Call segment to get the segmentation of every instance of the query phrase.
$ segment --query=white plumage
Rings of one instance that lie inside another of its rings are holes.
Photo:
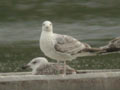
[[[46,21],[44,22],[43,23],[42,28],[42,32],[40,38],[40,47],[43,53],[47,56],[58,61],[58,60],[61,61],[70,60],[75,59],[77,54],[79,54],[79,56],[83,56],[82,54],[79,53],[83,53],[85,54],[84,56],[86,56],[91,55],[89,54],[92,54],[87,51],[84,50],[92,48],[91,47],[91,46],[85,43],[83,43],[72,37],[67,35],[62,35],[54,33],[53,34],[53,30],[52,23],[50,21]]]
[[[95,55],[94,51],[95,52],[99,50],[97,49],[92,49],[91,46],[85,43],[83,43],[72,37],[67,35],[64,35],[53,33],[53,27],[51,22],[49,21],[47,21],[43,22],[41,35],[40,38],[40,47],[42,52],[47,56],[52,59],[54,59],[58,61],[58,62],[60,61],[64,61],[65,64],[67,59],[69,61],[75,59],[76,57],[87,56],[91,55]]]

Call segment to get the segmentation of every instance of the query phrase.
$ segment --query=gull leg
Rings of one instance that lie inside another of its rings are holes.
[[[66,75],[66,61],[64,61],[64,75]]]
[[[57,61],[57,65],[59,66],[60,65],[60,61],[58,59]],[[59,68],[57,74],[60,74],[60,71]]]
[[[57,60],[57,64],[60,64],[60,62],[61,61]]]

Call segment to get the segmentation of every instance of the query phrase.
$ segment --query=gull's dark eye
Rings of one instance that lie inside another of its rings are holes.
[[[35,64],[38,62],[35,61],[31,63]]]

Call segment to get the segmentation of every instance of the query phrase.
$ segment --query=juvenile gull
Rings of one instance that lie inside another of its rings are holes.
[[[66,72],[66,67],[65,67],[67,59],[69,61],[70,61],[78,57],[85,56],[95,55],[95,51],[96,52],[100,51],[100,49],[91,48],[91,46],[86,43],[83,43],[72,37],[67,35],[64,35],[53,33],[53,26],[51,22],[49,21],[44,21],[42,25],[42,30],[40,38],[40,47],[42,52],[47,56],[52,59],[54,59],[58,61],[56,62],[63,61],[64,61],[64,75]]]
[[[120,51],[120,37],[118,37],[110,41],[109,42],[106,46],[101,47],[101,49],[103,49],[105,53],[112,52]]]
[[[22,67],[23,69],[30,68],[32,69],[32,74],[35,75],[50,75],[63,74],[64,69],[63,68],[64,65],[62,64],[52,63],[48,62],[48,60],[46,58],[42,57],[39,57],[32,59],[28,64]],[[67,70],[67,74],[72,74],[77,72],[74,70],[74,69],[67,65],[66,70]]]

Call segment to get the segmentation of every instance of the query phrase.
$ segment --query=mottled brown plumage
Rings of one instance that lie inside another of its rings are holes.
[[[38,75],[52,75],[63,74],[64,72],[64,65],[62,64],[53,63],[49,63],[47,64],[46,64],[43,66],[39,68],[37,68],[37,72],[33,74]],[[66,74],[70,74],[75,73],[75,69],[71,68],[70,66],[66,65]]]
[[[94,53],[92,54],[96,53],[97,55],[97,53],[102,51],[102,49],[98,48],[92,48],[89,44],[81,42],[74,38],[70,36],[66,35],[61,35],[57,34],[57,39],[56,37],[57,40],[55,41],[59,41],[55,44],[55,47],[56,51],[69,54],[72,55],[78,54],[81,53],[90,53],[88,55]],[[85,55],[87,56],[87,54]]]
[[[64,72],[64,64],[60,64],[48,62],[48,60],[46,58],[42,57],[38,57],[33,59],[28,63],[28,64],[23,67],[23,69],[27,68],[31,68],[32,70],[32,74],[35,75],[52,75],[63,74]],[[68,65],[66,65],[66,74],[69,74],[76,73],[76,70],[72,68]]]
[[[84,45],[84,43],[82,43],[76,39],[70,36],[64,35],[60,35],[58,33],[56,38],[57,40],[56,39],[57,43],[56,42],[55,47],[56,51],[68,54],[72,55],[76,53],[85,48]],[[87,47],[90,48],[90,47],[91,46]]]
[[[120,37],[118,37],[114,39],[109,42],[108,45],[101,47],[101,49],[102,49],[106,52],[113,52],[120,51]]]

